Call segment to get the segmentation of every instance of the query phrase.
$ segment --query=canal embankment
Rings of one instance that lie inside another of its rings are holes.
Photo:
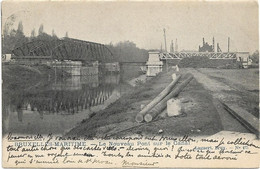
[[[24,65],[16,64],[2,64],[2,73],[3,85],[4,85],[3,89],[9,89],[9,88],[13,90],[20,89],[25,89],[34,85],[40,82],[40,81],[44,81],[53,80],[56,74],[56,78],[62,78],[67,76],[69,75],[65,72],[59,69],[55,69],[49,66],[43,65],[28,66]]]
[[[147,80],[144,84],[137,86],[130,91],[121,96],[120,99],[111,104],[105,109],[95,113],[91,118],[85,119],[80,124],[66,134],[68,135],[81,136],[83,135],[91,137],[109,135],[119,135],[117,136],[138,134],[151,135],[158,135],[159,131],[165,135],[174,135],[179,136],[187,134],[188,135],[212,135],[222,130],[222,127],[219,115],[213,103],[212,96],[193,78],[189,83],[176,98],[182,100],[181,107],[182,107],[180,116],[170,117],[167,116],[166,109],[155,119],[149,123],[139,123],[135,121],[136,114],[141,111],[141,107],[149,103],[166,87],[171,83],[174,70],[172,69],[167,72],[160,72],[157,76]],[[187,74],[184,70],[179,72],[182,76],[178,83],[182,83],[191,74]]]
[[[50,133],[57,134],[63,134],[75,126],[84,119],[88,118],[97,112],[105,108],[120,97],[124,93],[129,91],[132,87],[126,83],[120,81],[120,74],[114,73],[109,73],[105,75],[77,76],[73,76],[62,70],[62,69],[50,67],[46,65],[21,65],[13,63],[11,64],[3,64],[3,109],[2,113],[4,126],[3,127],[3,132],[8,131],[14,133],[39,133],[46,134]]]

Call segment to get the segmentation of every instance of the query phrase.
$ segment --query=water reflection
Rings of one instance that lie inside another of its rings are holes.
[[[6,131],[16,133],[40,133],[44,134],[51,133],[57,133],[61,134],[73,127],[79,122],[89,116],[91,112],[100,110],[112,102],[120,97],[119,89],[120,85],[120,76],[116,74],[112,74],[104,76],[73,76],[70,78],[52,82],[48,82],[48,84],[42,84],[37,87],[30,90],[22,90],[18,92],[17,91],[7,95],[3,94],[3,114],[4,132]]]

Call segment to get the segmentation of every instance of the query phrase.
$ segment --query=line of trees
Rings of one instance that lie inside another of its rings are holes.
[[[38,35],[36,35],[36,31],[34,27],[31,32],[31,35],[27,38],[24,34],[23,28],[23,24],[20,20],[17,30],[13,29],[9,30],[9,27],[7,26],[4,27],[3,35],[2,37],[3,41],[2,48],[2,52],[3,54],[7,54],[12,53],[12,50],[23,45],[24,44],[32,41],[43,40],[50,40],[50,41],[59,39],[55,33],[54,29],[52,30],[52,34],[50,35],[44,32],[44,26],[45,25],[41,24],[38,30]],[[107,45],[106,45],[110,50],[112,53],[114,57],[114,61],[125,62],[146,62],[148,58],[148,53],[145,49],[141,49],[136,46],[136,44],[130,41],[123,41],[125,42],[120,42],[114,45],[111,43]],[[64,36],[68,38],[68,32],[66,32]]]
[[[44,26],[45,25],[41,24],[38,30],[38,35],[36,35],[36,32],[35,27],[31,32],[31,33],[30,37],[26,37],[24,34],[22,21],[20,21],[18,25],[18,26],[17,30],[13,29],[9,30],[9,27],[7,26],[4,27],[2,38],[2,43],[3,41],[2,48],[2,52],[3,54],[7,54],[12,53],[12,50],[23,45],[24,44],[32,41],[43,40],[55,40],[59,39],[56,35],[54,29],[52,31],[52,35],[50,35],[44,32]],[[65,36],[68,37],[68,33],[67,31]]]

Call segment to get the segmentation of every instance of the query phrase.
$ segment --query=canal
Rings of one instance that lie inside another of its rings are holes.
[[[3,133],[10,132],[14,133],[33,134],[46,134],[50,133],[57,134],[64,134],[77,125],[83,120],[91,117],[94,113],[103,109],[120,98],[120,96],[132,87],[127,84],[127,81],[142,74],[140,70],[140,66],[128,64],[121,66],[121,73],[116,74],[114,73],[109,73],[105,75],[79,76],[71,76],[65,79],[57,78],[59,80],[50,80],[46,82],[41,81],[32,87],[14,92],[8,91],[9,95],[3,94],[3,105],[2,109],[3,115]]]

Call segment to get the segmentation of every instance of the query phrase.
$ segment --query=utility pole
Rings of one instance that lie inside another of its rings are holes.
[[[164,30],[164,34],[165,46],[165,51],[167,54],[167,50],[166,37],[166,31],[164,27],[163,32]]]
[[[163,29],[164,33],[165,47],[165,60],[166,58],[165,62],[166,66],[166,70],[168,73],[168,69],[167,56],[167,51],[166,38],[165,28]]]

